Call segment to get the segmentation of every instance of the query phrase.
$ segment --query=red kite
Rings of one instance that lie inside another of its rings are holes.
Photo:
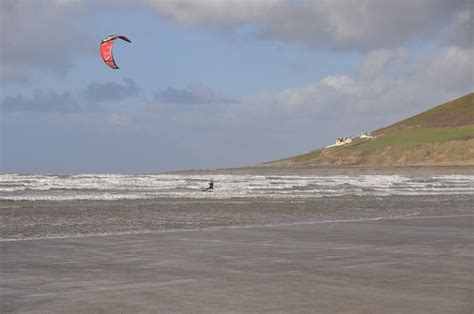
[[[119,69],[113,57],[112,50],[113,45],[116,39],[119,38],[130,43],[132,42],[126,37],[122,35],[111,35],[102,40],[102,41],[100,45],[100,53],[102,58],[107,65],[113,69]]]

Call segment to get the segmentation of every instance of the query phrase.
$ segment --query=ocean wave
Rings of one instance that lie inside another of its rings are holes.
[[[55,175],[23,174],[1,174],[0,179],[0,200],[108,200],[131,199],[173,198],[220,199],[261,197],[265,198],[302,198],[335,197],[350,195],[362,196],[367,195],[377,196],[398,195],[473,194],[474,192],[474,176],[460,175],[414,176],[390,175],[330,176],[267,176],[257,175],[136,175],[104,174]],[[210,193],[201,191],[207,187],[207,182],[212,179],[215,183],[215,189]]]

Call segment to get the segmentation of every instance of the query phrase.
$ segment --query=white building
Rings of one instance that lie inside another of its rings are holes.
[[[369,133],[363,132],[365,133],[361,133],[360,138],[363,139],[372,139],[375,137],[368,134]]]
[[[337,139],[335,144],[333,144],[325,147],[328,148],[338,146],[344,145],[352,142],[352,138],[348,137],[341,137]]]

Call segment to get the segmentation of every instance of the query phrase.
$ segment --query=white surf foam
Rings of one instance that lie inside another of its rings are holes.
[[[275,176],[229,175],[202,176],[196,175],[127,175],[105,174],[55,175],[36,175],[2,174],[0,178],[0,200],[107,200],[130,199],[178,198],[215,199],[246,198],[305,198],[328,197],[351,195],[370,195],[375,196],[400,195],[474,194],[474,176],[456,175],[421,176],[381,175],[345,176]],[[202,192],[211,178],[215,181],[215,188],[212,193]]]

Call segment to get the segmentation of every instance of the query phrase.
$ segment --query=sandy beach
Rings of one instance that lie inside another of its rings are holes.
[[[453,193],[449,194],[431,195],[348,196],[312,198],[246,198],[214,199],[166,198],[129,200],[0,201],[0,311],[7,313],[121,312],[230,313],[268,312],[287,313],[471,313],[474,309],[473,243],[474,195]]]
[[[125,312],[234,313],[264,312],[291,313],[472,313],[474,303],[472,298],[474,283],[472,260],[474,247],[472,240],[473,215],[454,215],[340,222],[327,222],[269,227],[242,228],[185,232],[181,231],[149,234],[1,242],[0,300],[2,312],[43,313]]]

